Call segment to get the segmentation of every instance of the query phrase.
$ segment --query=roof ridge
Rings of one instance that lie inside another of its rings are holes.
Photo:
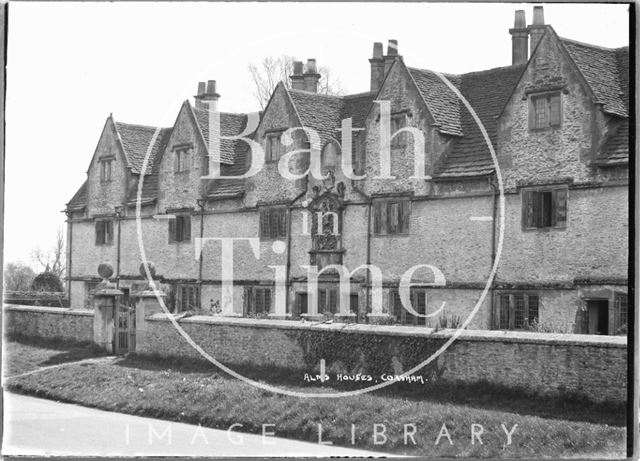
[[[236,116],[243,117],[247,117],[249,113],[237,112],[222,112],[221,110],[220,114]],[[210,112],[206,109],[201,109],[197,108],[189,103],[191,107],[194,111],[195,111],[207,113]]]
[[[367,92],[353,93],[355,94],[345,95],[341,97],[344,99],[361,97],[369,95],[372,95],[376,93],[376,91],[365,91]]]
[[[299,93],[309,95],[318,96],[337,99],[343,100],[345,98],[344,96],[332,95],[321,93],[314,92],[303,90],[296,89],[290,88],[286,89],[290,92]]]
[[[168,129],[172,129],[174,127],[160,127],[148,125],[137,124],[133,123],[115,121],[114,119],[114,123],[117,125],[125,125],[131,127],[145,128],[154,129],[160,129],[164,130]]]
[[[589,47],[590,48],[599,49],[605,51],[613,51],[625,48],[629,48],[629,45],[625,46],[612,48],[610,47],[606,47],[599,45],[592,44],[576,40],[563,37],[559,37],[560,40],[564,42],[568,42],[581,46]]]

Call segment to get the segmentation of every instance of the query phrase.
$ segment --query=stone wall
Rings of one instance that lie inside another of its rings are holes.
[[[4,309],[4,335],[18,335],[48,338],[60,338],[79,341],[93,341],[93,319],[94,315],[92,311],[82,311],[58,308],[6,305]]]
[[[309,324],[297,322],[223,318],[219,317],[192,317],[180,320],[179,324],[190,337],[211,356],[228,365],[280,367],[307,373],[318,373],[320,360],[325,358],[327,373],[399,373],[407,370],[424,360],[450,337],[452,330],[436,332],[428,328],[369,325]],[[466,331],[432,364],[417,373],[426,376],[442,371],[441,379],[447,382],[471,384],[480,382],[525,390],[542,395],[580,395],[595,401],[625,402],[626,398],[626,337],[615,337],[576,335],[556,335],[535,333],[492,331]],[[137,352],[162,356],[201,357],[178,332],[164,314],[157,314],[147,319],[145,333],[137,338]]]

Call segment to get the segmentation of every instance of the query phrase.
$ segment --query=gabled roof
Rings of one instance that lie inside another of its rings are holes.
[[[152,165],[153,167],[156,157],[160,157],[165,147],[168,136],[172,130],[171,128],[161,128],[116,122],[114,121],[115,127],[122,143],[124,153],[131,171],[136,174],[141,174],[144,160],[147,153],[151,147],[147,164],[147,169],[143,174],[150,174]],[[158,134],[154,140],[154,135],[158,129]],[[150,145],[153,140],[154,142],[153,146]]]
[[[624,118],[614,131],[608,135],[600,151],[595,163],[606,166],[607,165],[618,165],[628,163],[629,155],[629,122],[628,118]]]
[[[237,114],[220,112],[220,132],[221,136],[236,136],[241,134],[247,122],[247,116],[244,114]],[[207,152],[209,148],[209,110],[198,109],[191,107],[204,141]],[[233,164],[234,160],[235,145],[241,141],[234,140],[222,139],[220,142],[220,162],[223,164]]]
[[[342,120],[351,117],[353,128],[360,128],[364,125],[364,121],[375,96],[373,92],[362,93],[346,96],[337,96],[314,93],[302,90],[286,89],[289,95],[303,126],[314,129],[319,135],[322,147],[330,140],[340,140],[340,133],[336,130],[340,128]]]
[[[86,207],[87,199],[87,180],[85,180],[81,187],[77,191],[72,198],[66,205],[68,210],[73,211],[80,211]]]
[[[584,77],[597,100],[596,102],[602,103],[604,112],[610,114],[622,117],[628,117],[629,105],[628,97],[629,61],[629,47],[614,49],[604,48],[567,39],[561,37],[560,41]]]
[[[485,175],[495,170],[489,149],[478,125],[457,95],[433,71],[409,68],[410,73],[442,133],[454,136],[451,149],[436,167],[436,175],[440,177],[453,177]],[[495,149],[496,147],[498,117],[525,68],[524,64],[498,68],[459,75],[449,75],[445,76],[460,92],[478,115],[488,134]]]
[[[207,198],[220,200],[239,197],[243,195],[245,191],[245,179],[218,179],[210,181],[206,192]],[[222,174],[226,176],[238,176],[246,172],[247,168],[247,157],[249,153],[249,147],[247,143],[241,142],[236,145],[236,149],[234,155],[234,161],[233,165],[223,165],[221,169]]]

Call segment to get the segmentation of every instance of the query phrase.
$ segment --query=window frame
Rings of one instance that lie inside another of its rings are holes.
[[[394,197],[394,198],[375,199],[372,206],[373,219],[372,220],[372,233],[374,237],[385,236],[405,236],[410,235],[411,225],[411,214],[412,206],[410,197]],[[397,210],[394,221],[395,227],[392,227],[392,223],[389,219],[390,213],[394,205],[397,205]]]
[[[285,146],[282,144],[281,139],[283,131],[279,130],[277,131],[273,131],[265,133],[265,163],[277,163],[280,159],[286,152]],[[275,158],[273,157],[274,153],[273,150],[274,140],[277,147],[276,153],[277,157]]]
[[[175,213],[175,217],[168,220],[168,244],[190,243],[191,239],[191,214],[183,213],[179,214]]]
[[[192,164],[192,146],[188,145],[184,145],[182,146],[175,146],[173,150],[174,158],[174,174],[180,174],[187,173],[191,170]]]
[[[259,210],[259,234],[261,240],[278,240],[286,238],[289,232],[288,223],[289,216],[288,213],[288,208],[284,206],[270,206],[268,207],[264,207]],[[277,224],[272,223],[273,216],[271,216],[277,212],[278,218]]]
[[[533,320],[540,324],[540,315],[541,307],[540,296],[538,292],[526,291],[502,291],[497,294],[493,322],[494,329],[512,331],[528,331],[527,326],[532,324]],[[522,323],[516,327],[516,298],[522,298]],[[503,317],[504,307],[503,302],[505,298],[508,299],[508,303],[506,313],[507,314],[506,321]],[[532,298],[535,299],[535,316],[532,317]]]
[[[104,246],[113,245],[114,239],[114,219],[107,219],[103,218],[101,219],[96,219],[94,228],[95,230],[95,246]]]
[[[243,309],[243,316],[261,317],[268,316],[273,308],[275,291],[273,285],[253,285],[245,287],[245,295]],[[259,304],[261,307],[260,312],[257,310]]]
[[[107,183],[112,182],[113,178],[113,165],[114,157],[110,156],[111,157],[107,157],[99,159],[100,169],[100,183]]]
[[[390,290],[389,289],[388,298],[389,313],[397,324],[413,326],[428,326],[428,317],[421,318],[413,315],[405,309],[401,302],[399,294],[399,288],[394,288]],[[427,296],[427,288],[417,287],[410,287],[410,300],[415,311],[420,314],[426,314]],[[419,297],[423,296],[423,305],[420,307]]]
[[[521,189],[521,227],[523,231],[558,230],[566,230],[567,226],[568,218],[569,191],[567,186],[550,185],[548,186],[530,187]],[[545,206],[543,194],[550,194],[550,202],[551,208],[547,226],[544,214]]]
[[[174,285],[174,313],[178,313],[185,312],[189,310],[196,310],[201,308],[201,298],[200,285],[198,284],[181,283]],[[185,289],[187,294],[186,300],[187,302],[187,309],[185,309]],[[191,304],[190,301],[193,297],[195,304]],[[189,309],[189,307],[194,307],[194,309]]]
[[[552,91],[536,92],[529,95],[529,118],[528,122],[530,131],[540,131],[562,127],[563,115],[563,105],[562,90],[554,90]],[[543,109],[544,109],[545,124],[542,126],[538,126],[538,112],[536,104],[540,101],[544,101]],[[557,107],[558,111],[557,121],[552,122],[553,102],[553,98],[557,98],[558,103]]]

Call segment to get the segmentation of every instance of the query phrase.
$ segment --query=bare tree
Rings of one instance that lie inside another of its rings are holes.
[[[49,250],[44,251],[39,247],[37,247],[33,250],[32,255],[33,260],[42,267],[44,271],[51,272],[62,278],[66,268],[66,253],[65,236],[62,228],[58,228],[56,235],[56,239],[54,245]]]
[[[265,57],[260,64],[249,64],[248,69],[253,81],[255,85],[255,96],[263,110],[266,106],[270,97],[279,82],[283,82],[287,88],[290,88],[290,81],[289,77],[293,72],[293,64],[296,59],[293,56],[283,55],[279,57]],[[334,75],[331,69],[326,66],[321,66],[317,69],[321,76],[318,92],[323,94],[340,95],[344,93],[339,80]]]
[[[17,262],[19,263],[9,263],[5,266],[4,275],[4,289],[7,291],[29,291],[32,283],[36,275],[32,268],[23,263]]]

